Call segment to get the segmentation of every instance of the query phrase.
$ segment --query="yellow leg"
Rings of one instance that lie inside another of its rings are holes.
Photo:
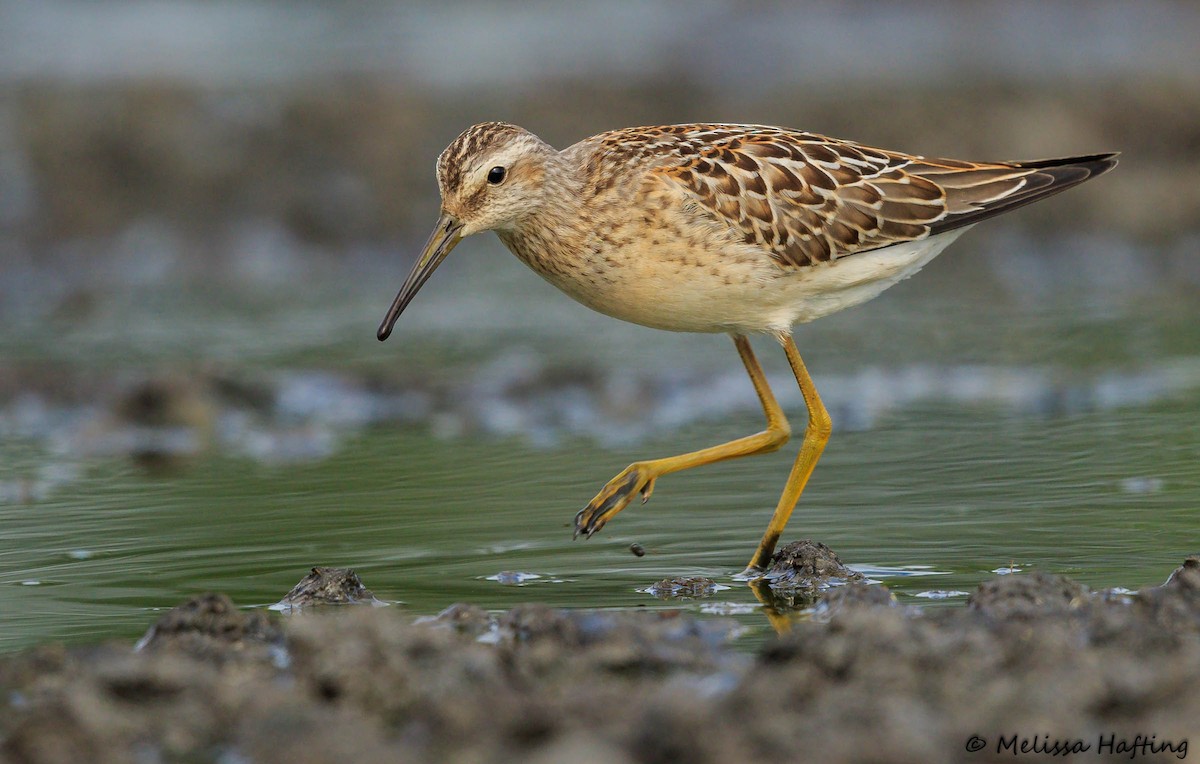
[[[776,545],[799,498],[830,436],[831,430],[831,420],[821,401],[814,384],[791,337],[786,335],[780,339],[808,409],[808,422],[802,444],[774,513],[755,553],[741,577],[753,577],[760,574],[767,567]]]
[[[729,459],[778,450],[790,438],[790,427],[783,412],[770,389],[760,366],[746,337],[735,334],[733,339],[756,391],[767,419],[767,428],[758,433],[716,446],[675,456],[632,464],[610,481],[575,518],[575,536],[590,537],[630,503],[635,495],[641,494],[643,503],[649,499],[657,478],[673,472]]]

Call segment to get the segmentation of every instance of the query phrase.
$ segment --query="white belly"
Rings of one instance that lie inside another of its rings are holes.
[[[906,242],[877,250],[851,255],[807,269],[803,278],[785,290],[787,294],[770,320],[769,331],[785,331],[796,323],[805,323],[872,299],[887,288],[917,272],[971,226],[967,226],[918,241]]]
[[[808,322],[869,300],[893,284],[917,272],[970,226],[917,241],[908,242],[877,250],[844,256],[835,261],[798,269],[783,269],[759,252],[732,253],[716,267],[655,259],[648,251],[624,262],[622,267],[607,273],[614,278],[602,284],[558,279],[545,273],[546,278],[572,297],[598,311],[626,321],[671,331],[788,334],[794,324]]]

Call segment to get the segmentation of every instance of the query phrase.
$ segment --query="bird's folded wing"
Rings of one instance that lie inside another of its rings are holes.
[[[667,182],[679,184],[704,210],[731,228],[747,242],[760,245],[782,266],[801,267],[928,236],[970,224],[1073,186],[1116,165],[1113,154],[1029,162],[979,163],[918,157],[876,149],[815,134],[762,127],[696,125],[695,136],[676,134],[677,161],[660,165],[653,174]]]

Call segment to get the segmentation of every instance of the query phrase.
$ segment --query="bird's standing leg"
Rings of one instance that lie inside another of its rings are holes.
[[[788,334],[779,337],[800,388],[808,411],[808,421],[802,444],[774,513],[759,545],[747,568],[739,577],[750,578],[758,576],[766,569],[781,534],[830,436],[831,430],[831,420],[808,373],[793,339]]]
[[[780,448],[790,438],[790,427],[767,382],[764,374],[745,335],[734,335],[733,339],[758,396],[767,419],[767,428],[758,433],[712,447],[671,457],[633,463],[609,482],[575,518],[575,534],[590,537],[630,503],[635,495],[641,494],[644,503],[651,495],[657,478],[673,472],[738,457],[771,452]]]

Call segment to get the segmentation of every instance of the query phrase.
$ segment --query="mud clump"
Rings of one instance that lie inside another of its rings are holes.
[[[323,605],[337,605],[358,604],[383,605],[365,585],[354,570],[343,568],[330,568],[317,566],[312,568],[310,573],[293,587],[272,609],[284,610]]]
[[[646,592],[660,599],[696,599],[710,596],[720,589],[714,580],[704,577],[677,577],[668,579],[664,579],[646,588]]]
[[[455,603],[431,618],[418,618],[416,623],[430,625],[435,628],[447,629],[468,636],[477,638],[495,629],[495,621],[488,612],[479,606],[462,603]]]
[[[890,589],[881,585],[871,585],[860,582],[855,582],[848,585],[831,589],[824,593],[812,608],[812,619],[819,621],[828,621],[848,611],[865,608],[885,608],[900,607]]]
[[[233,659],[268,660],[270,649],[283,644],[283,632],[263,611],[240,611],[227,595],[210,593],[198,596],[172,609],[157,620],[133,648],[138,651],[179,651],[201,659],[218,662]]]
[[[433,618],[413,619],[396,608],[328,608],[319,616],[240,611],[221,594],[198,597],[159,619],[139,650],[120,644],[68,649],[51,645],[0,658],[0,762],[236,761],[297,762],[581,761],[602,764],[792,760],[832,762],[928,762],[987,761],[1010,757],[1013,740],[1077,743],[1091,753],[1155,736],[1145,760],[1179,760],[1200,708],[1200,559],[1190,558],[1165,583],[1122,598],[1095,593],[1064,577],[1038,574],[1007,576],[983,582],[965,609],[900,607],[883,586],[853,583],[823,592],[813,613],[752,653],[736,647],[737,624],[676,610],[566,611],[532,603],[494,614],[472,605],[455,605]]]
[[[1034,618],[1045,615],[1066,613],[1079,608],[1088,602],[1088,592],[1085,587],[1063,576],[1035,572],[1024,576],[994,579],[983,583],[968,597],[967,607],[990,617],[1001,619]]]
[[[836,553],[823,543],[805,539],[789,543],[775,552],[763,578],[773,590],[801,592],[805,591],[815,593],[836,584],[863,580],[864,576],[844,565]]]

